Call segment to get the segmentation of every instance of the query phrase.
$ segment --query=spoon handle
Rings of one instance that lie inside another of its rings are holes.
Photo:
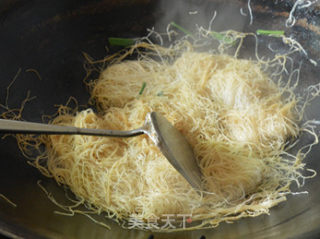
[[[130,137],[140,135],[145,133],[145,130],[142,128],[140,128],[128,131],[113,130],[101,129],[96,129],[80,128],[69,126],[50,125],[50,124],[39,123],[20,121],[12,120],[0,119],[0,132],[4,133],[27,134],[47,134],[56,135],[60,134],[71,135],[75,134],[76,135],[85,135],[100,136],[123,137]]]

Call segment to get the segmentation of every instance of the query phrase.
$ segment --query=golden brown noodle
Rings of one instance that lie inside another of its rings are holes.
[[[0,198],[1,198],[10,205],[15,208],[17,207],[17,204],[16,204],[9,199],[9,198],[4,195],[5,194],[0,193]]]
[[[123,53],[114,55],[101,61],[110,64],[101,74],[98,80],[90,83],[92,101],[97,105],[98,113],[90,109],[76,113],[62,106],[52,124],[71,125],[78,127],[126,130],[137,128],[143,124],[146,114],[151,111],[160,112],[179,130],[184,134],[192,146],[203,174],[203,191],[198,194],[169,163],[147,136],[128,138],[116,138],[60,135],[47,137],[43,136],[37,138],[30,136],[18,139],[20,147],[25,153],[31,148],[39,149],[41,143],[46,145],[46,151],[34,160],[33,164],[45,175],[53,178],[60,184],[68,186],[81,202],[86,202],[86,206],[97,213],[107,211],[111,217],[121,220],[136,218],[144,220],[144,228],[148,228],[147,220],[155,216],[160,217],[165,214],[192,214],[192,221],[201,221],[197,228],[218,226],[221,221],[229,222],[243,217],[254,216],[269,212],[269,208],[286,199],[291,182],[304,177],[301,173],[303,154],[290,155],[284,151],[289,139],[297,137],[300,130],[297,124],[300,116],[296,109],[297,100],[289,85],[282,87],[269,78],[261,69],[263,64],[270,64],[275,62],[241,60],[227,55],[195,52],[190,44],[184,43],[172,48],[166,48],[152,44],[140,43]],[[125,61],[126,56],[139,52],[139,60]],[[139,92],[145,81],[146,87],[140,96]],[[77,210],[66,208],[72,214]],[[153,56],[160,56],[160,62]]]

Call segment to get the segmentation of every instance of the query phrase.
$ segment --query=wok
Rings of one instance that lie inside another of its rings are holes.
[[[87,104],[89,95],[82,81],[86,73],[83,67],[84,60],[83,51],[96,59],[101,59],[107,54],[106,47],[112,52],[120,49],[108,46],[107,37],[141,37],[147,34],[146,29],[155,26],[162,31],[169,22],[174,21],[183,25],[188,22],[194,27],[196,23],[207,27],[215,9],[218,14],[212,26],[218,31],[231,29],[253,33],[256,29],[282,29],[299,41],[307,51],[308,55],[299,55],[297,61],[302,63],[300,87],[301,92],[305,87],[319,82],[320,64],[320,7],[318,3],[308,8],[296,9],[294,14],[299,20],[292,29],[284,26],[295,1],[250,1],[253,14],[253,24],[250,26],[250,18],[240,14],[240,7],[248,14],[248,1],[197,0],[156,1],[146,0],[9,0],[1,0],[0,6],[0,103],[5,104],[8,98],[8,106],[12,108],[19,107],[29,91],[31,96],[37,96],[24,107],[23,116],[26,120],[40,122],[41,116],[53,114],[56,109],[54,105],[65,104],[70,96],[75,97],[80,104]],[[144,231],[123,229],[116,223],[101,216],[101,220],[109,224],[112,229],[108,230],[94,223],[83,215],[76,215],[72,217],[58,215],[53,213],[57,208],[37,186],[37,182],[40,178],[43,183],[56,198],[63,201],[65,191],[52,180],[44,177],[35,168],[31,167],[18,149],[14,138],[8,137],[0,141],[1,166],[0,171],[0,193],[8,197],[17,204],[17,209],[0,199],[0,232],[7,237],[18,238],[141,238],[182,238],[186,239],[223,238],[320,238],[320,176],[307,180],[304,189],[310,194],[288,196],[288,200],[271,209],[270,215],[241,219],[231,224],[223,223],[218,228],[185,232],[165,233],[155,233]],[[305,119],[320,119],[320,101],[318,97],[306,108]],[[318,158],[320,147],[316,145],[306,159],[306,166],[319,171],[320,165]],[[307,58],[313,58],[319,66],[312,65]],[[7,88],[15,77],[15,82],[11,85],[8,97]],[[242,57],[247,56],[244,50]]]

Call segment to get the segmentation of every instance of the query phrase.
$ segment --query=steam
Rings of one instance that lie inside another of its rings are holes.
[[[180,0],[170,1],[162,0],[157,7],[163,13],[157,21],[155,25],[155,30],[161,32],[167,32],[167,27],[171,22],[175,22],[184,28],[193,33],[195,32],[201,27],[215,31],[237,30],[235,31],[243,32],[246,24],[252,24],[252,14],[250,6],[250,0],[249,0],[248,7],[239,12],[239,6],[227,4],[219,1],[213,1],[191,0],[186,1]],[[248,16],[244,16],[248,14]]]

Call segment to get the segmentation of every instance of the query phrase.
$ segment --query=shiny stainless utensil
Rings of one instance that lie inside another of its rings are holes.
[[[191,147],[183,135],[164,117],[158,113],[152,112],[147,115],[144,125],[137,129],[126,131],[113,130],[80,128],[67,126],[51,125],[47,124],[10,120],[0,119],[0,132],[20,134],[65,134],[70,135],[74,134],[81,135],[103,136],[122,137],[128,137],[137,136],[143,134],[147,134],[153,141],[168,160],[179,173],[189,182],[191,186],[197,190],[201,190],[201,173],[196,161]]]

